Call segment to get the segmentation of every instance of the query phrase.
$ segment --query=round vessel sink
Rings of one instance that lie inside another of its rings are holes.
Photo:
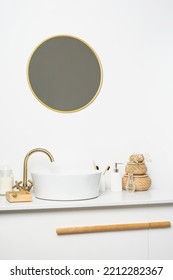
[[[37,198],[51,200],[79,200],[90,199],[95,198],[99,196],[99,186],[101,175],[101,171],[94,170],[88,171],[78,171],[68,171],[52,173],[53,172],[31,172],[31,173],[35,195]]]

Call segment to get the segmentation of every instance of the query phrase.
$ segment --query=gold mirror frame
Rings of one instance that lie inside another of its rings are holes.
[[[77,37],[70,35],[56,35],[58,36],[53,36],[46,39],[36,46],[36,47],[32,52],[28,61],[27,68],[27,81],[29,85],[31,91],[37,100],[43,105],[47,108],[52,110],[56,112],[65,113],[71,113],[80,111],[87,107],[95,100],[99,93],[101,89],[103,81],[103,71],[101,62],[97,54],[93,48],[87,43],[83,40]],[[89,49],[95,57],[96,61],[97,61],[100,73],[100,80],[99,85],[96,92],[90,101],[83,106],[73,110],[62,110],[54,108],[48,105],[39,98],[35,92],[31,84],[29,74],[29,69],[32,58],[36,51],[38,51],[39,47],[42,46],[43,46],[43,44],[52,39],[59,38],[62,37],[72,38],[79,41],[87,47],[89,48]]]

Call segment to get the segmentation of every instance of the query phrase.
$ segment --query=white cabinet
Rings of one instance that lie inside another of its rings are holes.
[[[1,242],[0,259],[87,259],[146,259],[148,255],[148,250],[147,246],[148,238],[148,234],[147,230],[133,231],[109,232],[83,234],[67,235],[58,236],[56,233],[56,228],[60,227],[92,225],[111,224],[136,222],[145,221],[147,216],[146,213],[146,208],[117,208],[92,209],[64,210],[36,211],[8,213],[0,213],[0,234]]]
[[[149,259],[168,259],[173,260],[173,205],[171,204],[166,204],[168,205],[156,206],[158,205],[148,207],[148,216],[151,222],[152,221],[170,221],[172,225],[172,227],[168,228],[155,229],[149,230]]]
[[[70,202],[53,202],[34,199],[32,203],[10,204],[4,198],[0,197],[0,238],[1,242],[0,253],[0,260],[11,259],[55,259],[63,260],[68,259],[72,260],[93,259],[101,260],[142,259],[173,259],[173,227],[158,229],[152,229],[106,232],[90,233],[67,235],[56,235],[56,228],[67,227],[118,224],[150,222],[170,221],[173,226],[173,193],[169,195],[164,192],[154,191],[138,192],[129,197],[124,191],[120,196],[108,192],[96,199],[86,201]]]

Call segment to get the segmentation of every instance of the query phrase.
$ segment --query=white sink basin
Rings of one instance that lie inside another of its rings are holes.
[[[89,171],[74,171],[58,172],[54,173],[50,172],[43,173],[39,172],[31,172],[31,173],[35,195],[37,198],[51,200],[77,200],[90,199],[95,198],[99,196],[99,185],[101,174],[101,172],[96,170]]]

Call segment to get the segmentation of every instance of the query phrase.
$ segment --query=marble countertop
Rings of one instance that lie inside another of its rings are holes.
[[[5,196],[0,196],[0,212],[5,211],[20,211],[35,210],[58,209],[70,209],[85,208],[106,207],[133,206],[163,204],[173,204],[173,192],[169,191],[154,189],[142,192],[128,193],[125,191],[114,193],[108,190],[100,194],[98,198],[88,200],[72,201],[51,201],[38,199],[33,196],[33,201],[29,202],[11,203],[6,200]]]

